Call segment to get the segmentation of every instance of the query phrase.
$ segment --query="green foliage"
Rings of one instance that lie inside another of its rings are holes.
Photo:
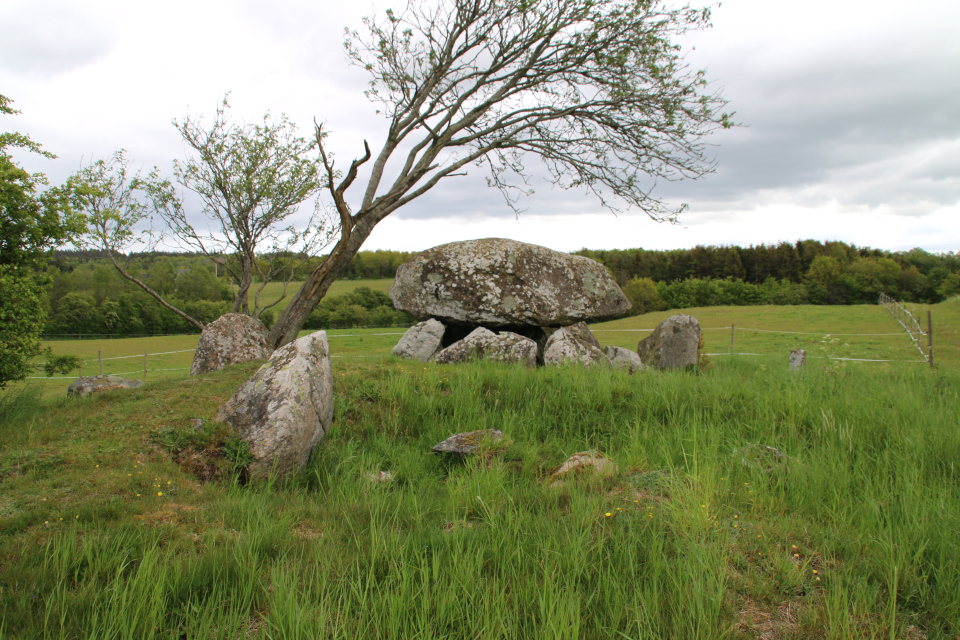
[[[623,287],[623,292],[626,296],[632,305],[631,314],[634,315],[644,314],[650,311],[662,310],[667,308],[666,304],[662,299],[655,283],[651,278],[634,278]]]
[[[835,242],[804,240],[793,244],[746,246],[699,246],[689,249],[658,251],[635,249],[595,251],[584,249],[576,253],[599,261],[607,267],[621,286],[626,287],[633,278],[649,278],[656,282],[667,284],[689,279],[710,280],[739,280],[766,288],[765,298],[781,300],[776,304],[874,304],[882,291],[903,301],[938,302],[945,296],[938,288],[950,274],[960,273],[960,258],[953,253],[931,254],[918,248],[907,252],[889,252]],[[774,295],[768,283],[772,279],[782,289]]]
[[[46,184],[46,178],[41,174],[30,175],[13,160],[7,147],[23,148],[52,157],[41,151],[38,145],[22,134],[6,133],[0,135],[0,390],[9,382],[24,379],[31,369],[30,360],[46,352],[38,340],[45,320],[42,293],[47,278],[38,271],[44,267],[51,250],[67,240],[82,228],[82,220],[75,212],[74,206],[81,196],[67,187],[51,187],[40,193],[38,188]],[[18,113],[10,105],[10,100],[0,94],[0,113],[10,115]]]
[[[395,310],[388,295],[380,291],[376,291],[364,286],[344,295],[327,297],[322,300],[303,326],[307,329],[408,326],[413,323],[414,319],[404,312]]]

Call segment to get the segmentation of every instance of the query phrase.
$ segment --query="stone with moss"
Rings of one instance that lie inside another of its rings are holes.
[[[328,432],[333,420],[333,377],[326,332],[319,331],[303,337],[275,351],[264,365],[236,391],[232,398],[223,405],[217,415],[217,420],[232,426],[241,439],[249,443],[253,461],[247,470],[251,478],[296,473],[304,468],[313,449]]]

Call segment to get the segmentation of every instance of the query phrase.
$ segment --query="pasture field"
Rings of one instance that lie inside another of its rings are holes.
[[[590,325],[601,344],[619,346],[636,350],[638,342],[667,316],[682,312],[696,316],[704,330],[705,352],[723,354],[713,359],[727,357],[730,347],[730,325],[735,324],[735,352],[777,355],[784,361],[792,348],[807,348],[811,364],[824,356],[894,360],[890,364],[865,362],[863,366],[922,367],[922,356],[903,330],[884,307],[875,305],[828,307],[802,306],[713,307],[658,312]],[[47,341],[56,354],[74,354],[84,359],[83,374],[88,375],[99,373],[98,350],[103,352],[105,374],[142,376],[144,353],[165,355],[149,355],[147,380],[184,377],[189,369],[198,335],[186,335],[128,339]],[[332,355],[344,358],[386,358],[404,330],[399,328],[328,330]],[[960,366],[960,302],[959,298],[931,306],[935,324],[935,359],[939,366],[954,369]],[[73,377],[33,380],[33,384],[43,384],[45,397],[54,397],[65,392]],[[341,292],[353,290],[347,287],[373,283],[389,284],[391,280],[346,281]],[[916,313],[926,318],[926,308],[916,305]],[[800,333],[767,333],[763,331],[791,331]],[[844,334],[888,334],[869,336],[853,336]],[[22,389],[22,385],[11,385],[12,389]]]
[[[790,374],[780,353],[767,357],[715,358],[710,367],[697,372],[639,373],[570,367],[533,369],[485,363],[445,366],[380,358],[343,358],[335,363],[336,418],[304,472],[290,479],[247,484],[231,479],[228,449],[212,419],[220,405],[259,365],[251,362],[192,379],[164,379],[131,391],[38,404],[21,395],[0,406],[0,638],[693,638],[956,638],[960,633],[960,459],[960,378],[951,370],[860,363]],[[430,447],[455,432],[499,428],[506,439],[465,460],[431,454]],[[616,461],[616,472],[551,482],[550,475],[572,452],[594,450]],[[341,342],[343,352],[367,350],[383,337],[356,333]],[[774,447],[787,456],[779,460],[763,446]],[[375,482],[383,470],[393,481]]]
[[[385,279],[349,280],[338,279],[332,284],[327,295],[331,297],[344,294],[360,287],[367,287],[373,290],[385,293],[393,282],[392,278]],[[282,283],[274,282],[269,282],[261,294],[261,304],[268,304],[280,296],[283,290]],[[299,290],[303,282],[292,282],[287,285],[286,297],[273,308],[277,314],[287,307],[294,294]],[[259,283],[255,283],[248,294],[249,302],[252,306]]]

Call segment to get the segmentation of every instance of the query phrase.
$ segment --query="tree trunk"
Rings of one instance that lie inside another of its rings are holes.
[[[276,349],[295,340],[308,317],[323,298],[331,285],[349,264],[376,225],[385,215],[375,216],[369,215],[357,221],[349,235],[346,244],[342,245],[342,240],[338,242],[327,258],[313,271],[293,297],[288,307],[281,313],[267,339],[269,344]]]

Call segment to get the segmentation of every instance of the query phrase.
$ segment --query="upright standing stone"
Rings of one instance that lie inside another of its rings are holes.
[[[394,348],[392,354],[401,357],[419,360],[423,362],[429,362],[440,349],[445,329],[444,325],[435,319],[430,319],[426,321],[418,323],[409,329]]]
[[[651,335],[639,342],[638,353],[643,364],[662,370],[697,366],[698,362],[701,331],[698,321],[694,317],[683,314],[678,314],[668,318],[657,326]]]
[[[806,350],[800,349],[790,351],[789,365],[790,371],[801,371],[805,366],[806,354]]]
[[[269,358],[272,351],[267,342],[267,330],[260,321],[244,314],[228,313],[205,326],[198,342],[190,372],[191,376],[218,370],[229,365]]]
[[[596,339],[585,323],[580,323],[560,328],[549,337],[544,348],[543,361],[545,365],[557,365],[567,362],[576,362],[588,367],[597,364],[609,364],[609,360]]]
[[[240,438],[248,442],[255,460],[248,469],[251,477],[265,477],[273,471],[280,475],[297,472],[303,469],[313,448],[327,434],[333,419],[333,378],[327,338],[323,330],[303,337],[275,351],[270,358],[220,409],[216,419],[235,427]]]

